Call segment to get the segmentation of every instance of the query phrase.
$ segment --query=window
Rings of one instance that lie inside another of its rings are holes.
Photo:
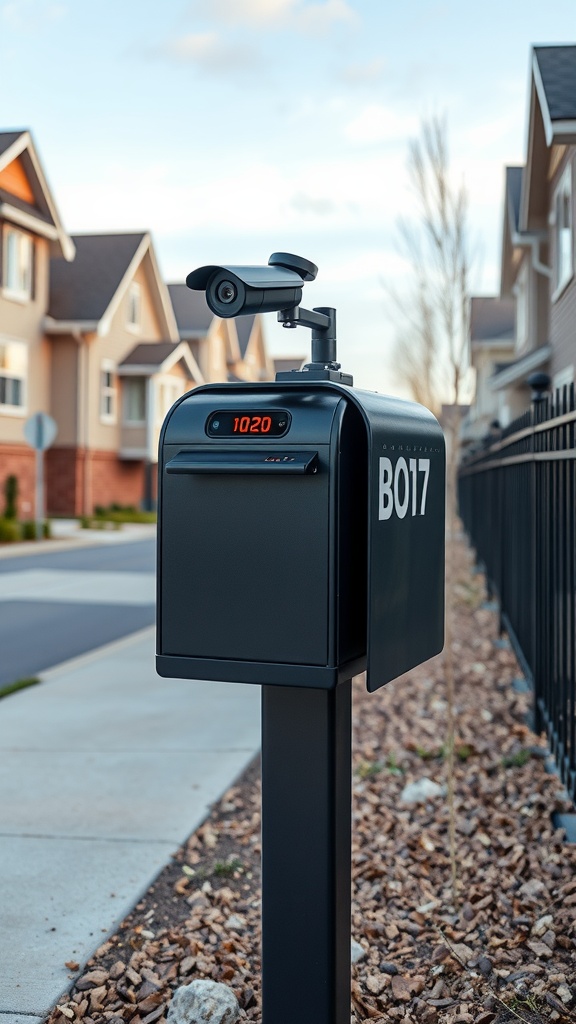
[[[140,424],[145,422],[146,418],[146,378],[142,377],[127,377],[123,379],[123,419],[125,424]]]
[[[571,167],[569,164],[563,173],[554,197],[555,247],[556,295],[563,288],[573,275],[573,239],[572,216],[572,178]]]
[[[32,274],[33,242],[31,236],[11,227],[4,227],[4,272],[3,279],[4,293],[10,297],[21,299],[30,299],[32,290]]]
[[[100,410],[100,417],[103,422],[111,423],[115,422],[116,416],[116,391],[114,377],[114,364],[109,360],[104,360],[101,365],[101,387]]]
[[[127,299],[127,324],[129,328],[136,329],[140,328],[141,316],[141,297],[140,286],[137,282],[132,282],[129,287]]]
[[[26,402],[26,385],[28,358],[28,350],[25,343],[19,342],[4,341],[0,340],[0,408],[2,412],[24,413]]]

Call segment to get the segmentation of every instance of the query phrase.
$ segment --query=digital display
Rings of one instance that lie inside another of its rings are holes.
[[[206,427],[207,432],[210,437],[277,437],[284,435],[289,428],[291,419],[290,413],[284,410],[268,409],[256,409],[252,410],[219,410],[212,413],[208,419]]]

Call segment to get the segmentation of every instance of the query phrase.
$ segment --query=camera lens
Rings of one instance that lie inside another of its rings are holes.
[[[228,304],[232,302],[236,299],[238,293],[236,287],[232,282],[224,280],[218,286],[216,292],[217,299],[224,304]]]

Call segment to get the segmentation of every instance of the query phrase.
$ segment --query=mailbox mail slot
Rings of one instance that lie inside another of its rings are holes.
[[[444,565],[444,439],[435,418],[419,405],[329,382],[208,385],[197,388],[177,402],[166,419],[161,436],[159,459],[158,631],[157,669],[164,676],[328,688],[366,668],[368,688],[372,690],[440,651],[443,644]]]

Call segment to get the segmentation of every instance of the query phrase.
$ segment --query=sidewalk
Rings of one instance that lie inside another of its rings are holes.
[[[75,976],[64,966],[68,960],[83,963],[129,911],[179,845],[201,823],[208,809],[255,754],[260,744],[259,687],[160,679],[154,669],[154,629],[148,629],[44,673],[41,684],[1,701],[0,730],[0,1021],[4,1024],[39,1024]]]
[[[52,539],[38,542],[24,542],[8,544],[0,544],[0,559],[26,555],[36,555],[43,553],[82,548],[104,544],[119,544],[153,538],[156,536],[156,524],[122,524],[121,529],[82,529],[77,519],[53,519],[51,523]]]

